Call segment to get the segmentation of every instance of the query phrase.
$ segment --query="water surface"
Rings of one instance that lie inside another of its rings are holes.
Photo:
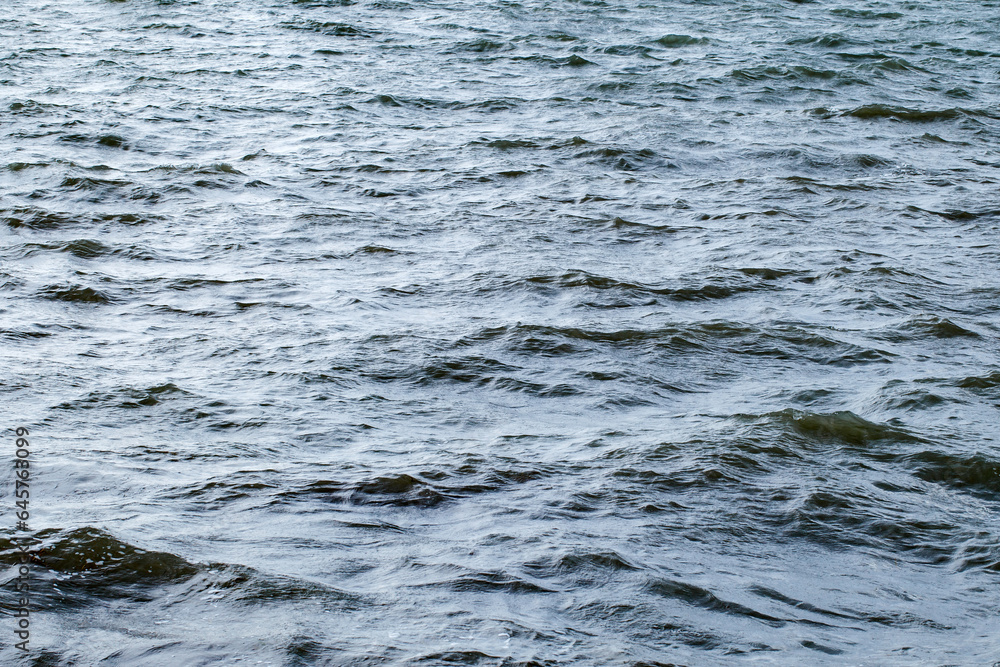
[[[588,0],[44,1],[9,2],[0,21],[0,393],[7,427],[29,426],[34,454],[31,528],[41,547],[31,638],[35,665],[793,665],[987,665],[1000,658],[1000,455],[996,439],[1000,392],[1000,195],[1000,4],[981,1],[848,2]],[[6,582],[15,577],[11,512],[1,532]],[[4,662],[15,663],[10,617],[0,635]],[[15,604],[10,585],[0,595],[4,610]]]

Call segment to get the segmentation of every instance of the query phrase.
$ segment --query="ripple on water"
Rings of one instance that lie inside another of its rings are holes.
[[[996,270],[996,22],[982,2],[895,5],[828,3],[503,2],[487,5],[365,0],[292,0],[255,8],[226,2],[99,3],[26,1],[10,5],[0,29],[18,45],[0,61],[0,82],[8,92],[0,148],[0,272],[4,406],[32,431],[32,525],[39,664],[619,665],[727,665],[744,659],[787,664],[991,663],[1000,539],[993,521],[1000,485],[995,413],[1000,402]],[[0,535],[0,560],[12,573],[18,557],[10,530]],[[17,607],[8,586],[0,607]]]

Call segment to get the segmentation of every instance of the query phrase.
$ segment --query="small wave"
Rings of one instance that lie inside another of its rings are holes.
[[[7,170],[15,173],[30,169],[35,169],[46,168],[52,166],[52,163],[46,162],[13,162],[7,164],[5,168]]]
[[[75,529],[44,529],[33,534],[37,556],[34,575],[46,584],[35,588],[34,604],[43,609],[77,608],[126,601],[144,603],[168,593],[175,602],[192,597],[204,599],[207,593],[221,601],[255,606],[281,600],[322,600],[347,610],[359,608],[364,599],[331,587],[283,576],[267,575],[245,566],[216,563],[204,564],[192,562],[172,553],[142,549],[120,539],[101,529],[89,526]],[[0,538],[0,563],[9,566],[19,562],[19,552],[9,538]]]
[[[729,72],[728,76],[735,80],[743,82],[754,82],[770,78],[780,78],[788,75],[789,71],[780,67],[767,65],[751,68],[735,69]]]
[[[960,222],[976,220],[983,218],[989,219],[993,218],[1000,217],[1000,209],[994,208],[985,208],[978,210],[951,209],[939,211],[921,208],[916,206],[910,205],[907,210],[916,212],[927,213],[949,220]]]
[[[134,182],[120,179],[104,179],[93,177],[67,177],[60,183],[59,187],[71,191],[93,191],[112,188],[120,188],[137,185]]]
[[[446,580],[414,585],[420,588],[441,588],[452,591],[460,592],[526,594],[553,593],[556,591],[500,571],[480,571],[466,574]]]
[[[581,551],[566,554],[554,559],[547,559],[525,563],[523,567],[537,577],[548,578],[559,576],[585,574],[592,571],[605,572],[627,572],[638,571],[642,569],[614,551],[601,551],[595,552]]]
[[[630,171],[656,167],[677,168],[677,165],[660,156],[650,148],[641,148],[637,149],[615,146],[605,146],[596,148],[589,148],[574,155],[577,159],[585,159],[589,162],[609,166],[619,170]]]
[[[312,499],[352,505],[372,505],[394,507],[432,508],[446,502],[469,496],[498,491],[509,484],[523,484],[545,476],[547,472],[541,468],[518,470],[500,469],[482,469],[476,466],[464,466],[452,471],[440,470],[412,474],[404,473],[392,474],[354,482],[323,480],[309,483],[297,489],[281,492],[275,495],[276,500],[281,503]]]
[[[475,100],[447,100],[416,97],[405,97],[398,95],[391,95],[382,93],[365,100],[368,104],[378,104],[382,106],[398,108],[404,107],[423,110],[471,110],[486,113],[494,113],[514,109],[525,101],[518,98],[494,98]],[[469,142],[474,145],[479,142]]]
[[[654,490],[660,492],[679,492],[740,482],[735,475],[726,473],[718,468],[730,466],[714,466],[715,461],[697,461],[681,469],[666,472],[632,467],[622,468],[611,474],[617,482],[633,484],[645,490]]]
[[[63,252],[82,259],[90,260],[108,256],[115,256],[146,261],[156,259],[156,255],[148,250],[139,246],[117,247],[108,245],[93,239],[79,239],[62,243],[31,243],[23,245],[27,256],[40,251],[50,251]]]
[[[292,0],[292,4],[308,8],[327,7],[345,7],[357,4],[357,0]]]
[[[381,255],[389,255],[410,254],[409,251],[399,250],[375,244],[368,244],[357,249],[350,254],[350,256]]]
[[[67,109],[67,106],[49,102],[42,102],[30,99],[12,102],[8,106],[8,110],[14,115],[34,116],[47,114]]]
[[[822,69],[818,69],[806,66],[794,66],[789,69],[789,73],[805,79],[815,79],[830,80],[844,77],[842,73],[835,70]]]
[[[957,489],[971,492],[992,499],[1000,499],[1000,462],[982,455],[962,456],[933,451],[925,451],[905,456],[904,460],[918,466],[914,474],[924,481],[937,483]]]
[[[162,402],[172,395],[181,396],[192,396],[193,394],[176,386],[171,382],[142,389],[130,388],[124,388],[109,392],[91,392],[84,398],[73,401],[64,402],[55,407],[58,409],[67,410],[102,408],[112,407],[134,409],[156,405]]]
[[[772,268],[768,267],[749,267],[736,270],[745,275],[767,281],[773,281],[790,277],[800,277],[809,275],[809,272],[801,270]]]
[[[426,664],[435,666],[442,665],[472,665],[476,666],[497,665],[505,665],[529,667],[548,667],[555,664],[548,661],[541,663],[535,660],[524,662],[511,662],[509,658],[490,654],[475,650],[449,650],[451,651],[425,653],[412,658],[412,664],[419,665]]]
[[[586,353],[596,346],[607,346],[650,351],[668,351],[672,354],[713,352],[753,357],[786,359],[799,358],[826,365],[843,366],[872,363],[888,363],[894,355],[886,351],[845,343],[796,326],[786,326],[763,329],[748,325],[730,322],[707,322],[648,329],[601,330],[522,324],[485,329],[460,340],[457,345],[462,346],[499,339],[508,351],[525,354],[555,356]]]
[[[841,33],[830,33],[816,36],[791,38],[785,42],[790,45],[802,45],[817,46],[825,48],[836,48],[844,46],[864,44],[861,42]]]
[[[533,276],[516,281],[525,286],[550,286],[563,289],[583,288],[596,290],[621,292],[627,295],[646,297],[653,296],[679,301],[691,301],[723,299],[742,293],[770,288],[759,283],[741,284],[737,281],[726,281],[732,284],[710,284],[694,287],[663,287],[630,282],[577,270],[561,274]]]
[[[359,27],[344,23],[334,22],[324,22],[313,20],[299,20],[297,21],[290,21],[279,24],[281,28],[291,30],[313,32],[329,36],[346,37],[362,37],[369,38],[379,33],[379,31]]]
[[[128,142],[124,137],[114,134],[107,134],[94,136],[79,134],[67,134],[60,137],[60,142],[82,144],[92,144],[112,148],[118,148],[123,150],[127,150],[131,147]]]
[[[722,613],[756,619],[774,627],[783,627],[787,621],[758,611],[739,603],[728,601],[720,598],[707,589],[685,582],[668,579],[655,579],[648,584],[647,589],[652,593],[663,597],[680,601],[687,604]]]
[[[482,144],[488,147],[504,151],[528,148],[528,149],[539,148],[539,144],[533,141],[525,139],[498,139],[492,140],[482,139],[476,142],[472,142],[472,144]]]
[[[504,51],[513,50],[514,46],[509,43],[483,38],[465,42],[460,42],[451,47],[446,53],[466,52],[473,53],[494,53]]]
[[[911,338],[936,338],[941,339],[964,338],[980,338],[979,334],[958,324],[947,318],[925,315],[910,318],[902,324],[895,327],[896,335],[890,336],[893,340],[905,340]]]
[[[40,250],[53,250],[66,253],[71,254],[82,259],[92,259],[111,254],[114,249],[110,246],[104,244],[98,241],[90,239],[80,239],[59,244],[26,244],[25,247],[28,255]]]
[[[0,329],[0,336],[10,340],[29,340],[48,337],[54,335],[48,332]]]
[[[640,86],[641,84],[631,81],[613,81],[611,82],[606,82],[591,84],[588,88],[595,91],[604,93],[626,91],[631,91]]]
[[[868,20],[895,20],[903,17],[903,14],[898,12],[879,12],[874,10],[845,8],[838,8],[830,11],[831,14],[841,17]]]
[[[71,607],[88,605],[107,599],[123,599],[146,600],[150,588],[185,581],[200,572],[197,566],[173,554],[141,549],[117,539],[105,531],[90,526],[66,531],[51,529],[39,531],[33,535],[38,542],[36,547],[43,573],[38,576],[53,580],[54,586],[41,587],[36,595],[45,607]],[[7,566],[17,562],[17,553],[9,539],[0,540],[0,558]]]
[[[238,475],[229,475],[222,479],[214,479],[201,484],[186,486],[172,493],[166,494],[166,497],[192,500],[204,507],[221,507],[232,502],[247,499],[259,499],[266,495],[267,491],[278,488],[277,485],[261,481],[234,481],[245,479],[250,476],[257,476],[257,473],[241,471]]]
[[[445,360],[417,367],[411,367],[399,375],[399,379],[406,380],[419,385],[442,381],[453,382],[481,387],[490,387],[513,393],[523,393],[540,397],[554,397],[578,395],[582,393],[579,389],[564,383],[554,385],[530,381],[516,377],[522,369],[488,358],[476,356]],[[380,379],[386,379],[386,374],[380,374]]]
[[[38,293],[41,298],[52,300],[83,304],[110,304],[116,300],[106,293],[90,287],[73,284],[65,284],[63,285],[51,285],[41,289]]]
[[[709,43],[709,39],[705,37],[696,37],[680,34],[666,34],[657,39],[653,40],[656,44],[666,48],[678,48],[688,46],[705,44]]]
[[[149,172],[158,172],[188,174],[207,175],[225,174],[236,175],[245,175],[243,172],[229,164],[220,162],[212,164],[189,164],[185,165],[165,164],[160,165],[147,170]]]
[[[886,119],[916,123],[930,123],[986,115],[984,112],[959,108],[952,108],[933,110],[925,110],[882,104],[870,104],[845,111],[840,115],[867,120],[877,120]]]
[[[795,501],[776,519],[787,537],[804,539],[836,549],[863,547],[896,556],[900,554],[913,561],[931,565],[943,565],[952,562],[955,552],[955,546],[963,540],[962,532],[949,523],[918,518],[909,518],[896,507],[863,488],[848,489],[825,488],[811,491]]]
[[[783,594],[773,589],[764,586],[756,585],[752,585],[749,590],[753,594],[758,595],[764,598],[778,602],[799,610],[830,617],[837,619],[854,620],[862,620],[860,617],[842,613],[818,607],[810,603],[799,600]]]
[[[198,278],[179,278],[165,281],[165,288],[180,291],[184,291],[231,285],[247,284],[267,282],[267,278],[249,278],[226,280],[220,279]]]
[[[647,55],[653,50],[649,47],[641,45],[629,44],[622,44],[605,47],[600,52],[605,54],[612,55],[628,56],[637,55]]]
[[[830,413],[805,413],[792,410],[787,410],[764,416],[765,420],[788,426],[793,433],[821,443],[841,443],[856,448],[863,456],[889,464],[902,464],[913,476],[926,482],[937,483],[990,499],[996,499],[1000,493],[1000,463],[984,455],[960,456],[930,449],[913,452],[912,445],[926,447],[931,441],[897,426],[869,421],[849,411]]]
[[[923,389],[904,389],[900,391],[891,391],[881,402],[881,406],[886,409],[896,411],[917,411],[930,409],[956,401]],[[883,390],[884,391],[893,389],[897,382],[889,382]],[[900,385],[905,386],[904,383],[899,382]]]
[[[1000,388],[1000,369],[984,375],[972,376],[968,376],[955,382],[956,386],[966,389],[993,389]]]
[[[582,67],[594,65],[596,64],[578,55],[574,54],[567,57],[556,57],[544,55],[520,56],[511,57],[512,61],[525,62],[544,65],[555,68],[562,67]]]
[[[919,442],[920,438],[896,427],[869,421],[849,411],[842,411],[831,413],[801,413],[791,410],[787,410],[772,414],[774,418],[780,422],[787,423],[799,434],[820,441],[836,441],[855,446],[863,446],[878,442],[900,443]]]

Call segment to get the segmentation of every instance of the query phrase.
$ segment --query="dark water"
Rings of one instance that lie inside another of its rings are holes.
[[[38,665],[978,665],[1000,660],[1000,453],[997,440],[1000,402],[1000,3],[968,0],[896,2],[686,2],[650,0],[130,2],[5,2],[0,20],[0,322],[4,427],[29,426],[34,456],[31,527],[40,545],[31,644]],[[12,466],[2,466],[4,582],[15,576]],[[2,662],[14,665],[13,619],[1,617]],[[0,602],[9,614],[14,593],[5,585]]]

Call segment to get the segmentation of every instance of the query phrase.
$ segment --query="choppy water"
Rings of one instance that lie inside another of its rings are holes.
[[[1000,3],[967,0],[895,2],[684,2],[656,0],[130,2],[5,2],[0,20],[0,322],[4,427],[29,426],[34,453],[32,527],[42,547],[31,638],[35,665],[793,665],[988,665],[1000,658],[1000,450],[1000,271]],[[5,582],[14,577],[12,471],[3,466]],[[13,664],[12,619],[1,617],[2,660]]]

